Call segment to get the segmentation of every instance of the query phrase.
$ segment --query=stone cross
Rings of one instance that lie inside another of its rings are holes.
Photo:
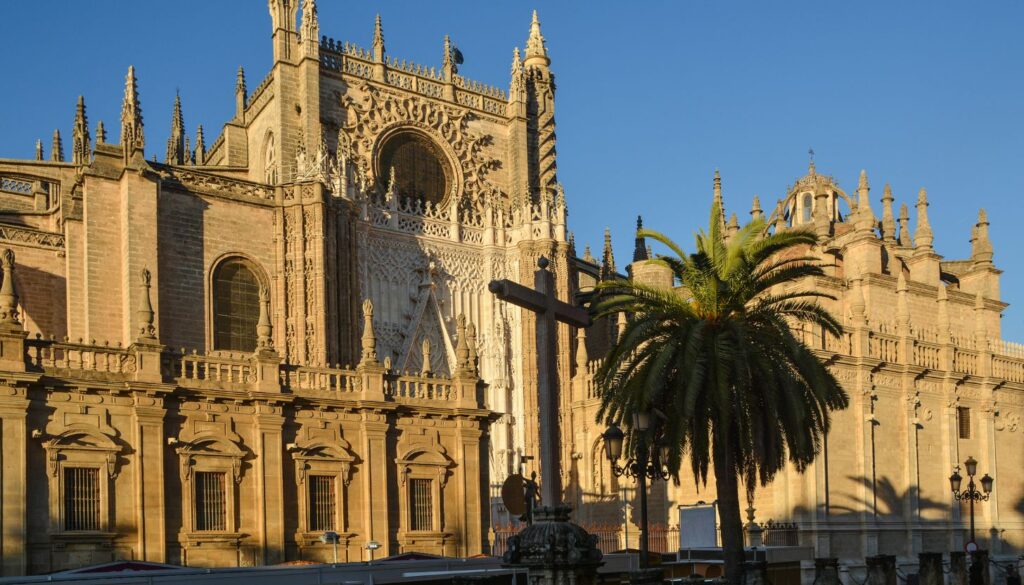
[[[553,274],[547,269],[549,262],[543,255],[537,262],[538,268],[534,274],[535,290],[506,279],[491,281],[487,288],[500,299],[510,302],[536,314],[536,339],[537,387],[540,431],[541,499],[544,506],[555,506],[560,504],[561,495],[559,457],[559,448],[561,440],[558,429],[557,322],[563,322],[575,327],[588,327],[591,323],[589,315],[585,310],[557,299]]]

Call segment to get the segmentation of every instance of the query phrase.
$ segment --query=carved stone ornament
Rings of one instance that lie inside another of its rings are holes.
[[[479,135],[470,131],[469,122],[474,115],[463,110],[415,96],[401,94],[373,86],[364,82],[359,88],[361,99],[346,98],[343,104],[347,110],[347,120],[341,131],[347,135],[346,147],[350,147],[358,168],[367,172],[371,181],[379,181],[386,170],[374,168],[374,157],[381,143],[393,129],[415,128],[433,138],[452,159],[456,167],[455,185],[462,185],[462,196],[476,203],[490,190],[484,178],[489,172],[500,167],[500,161],[485,154],[485,148],[493,139],[488,135]]]

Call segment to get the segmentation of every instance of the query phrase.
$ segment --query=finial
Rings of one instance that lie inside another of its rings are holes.
[[[899,245],[903,247],[910,247],[910,237],[908,225],[909,221],[909,213],[907,203],[902,203],[900,209],[900,215],[898,221],[898,228],[897,240]]]
[[[273,329],[270,317],[270,293],[269,288],[262,283],[259,288],[259,316],[257,326],[257,350],[273,351],[273,338],[272,333]]]
[[[442,69],[446,79],[451,80],[453,75],[458,71],[454,63],[452,48],[449,35],[444,36]]]
[[[106,131],[102,120],[99,120],[97,124],[96,131],[96,138],[97,144],[101,144],[106,143]]]
[[[360,364],[371,364],[376,365],[377,361],[376,342],[373,324],[373,302],[368,298],[363,301],[362,307],[363,317],[363,332],[361,340],[361,359]]]
[[[550,64],[550,60],[547,54],[544,38],[541,33],[540,23],[536,10],[534,10],[531,23],[529,36],[526,44],[526,48],[524,65],[526,68],[537,67],[547,68]]]
[[[461,371],[465,371],[469,369],[469,350],[466,327],[466,316],[461,312],[456,319],[456,329],[457,343],[455,348],[457,364],[457,369]]]
[[[421,370],[421,375],[425,377],[430,376],[432,372],[431,361],[431,345],[428,338],[424,336],[421,346],[422,361]]]
[[[577,344],[575,359],[575,364],[577,368],[577,375],[580,375],[584,373],[589,359],[586,344],[586,328],[577,328],[576,340]]]
[[[994,253],[993,246],[989,237],[989,224],[985,210],[979,208],[978,220],[975,226],[976,235],[972,240],[972,261],[978,266],[988,266],[992,264]]]
[[[596,264],[596,258],[593,257],[590,247],[588,243],[585,247],[583,258],[584,261],[594,264]]]
[[[876,219],[871,208],[871,204],[869,194],[870,189],[866,170],[862,170],[858,182],[858,199],[857,204],[855,228],[858,232],[865,233],[869,233],[873,231],[876,223]]]
[[[927,211],[928,206],[926,189],[921,188],[918,195],[917,206],[917,228],[914,235],[914,244],[918,251],[929,251],[932,249],[933,237],[932,231],[929,223]]]
[[[18,303],[19,299],[14,282],[15,253],[9,248],[0,253],[0,265],[2,272],[3,281],[0,287],[0,322],[9,328],[13,327],[20,328],[20,322],[18,318]]]
[[[84,97],[79,94],[76,106],[76,111],[74,120],[72,140],[72,162],[79,165],[88,163],[91,158],[91,146]]]
[[[808,174],[812,176],[816,174],[816,170],[814,158],[815,154],[813,148],[809,148],[808,153],[809,157],[809,161]]]
[[[43,153],[43,144],[41,139],[37,139],[36,143],[35,152],[35,160],[40,161],[44,160]]]
[[[385,49],[385,45],[383,33],[381,15],[377,12],[375,19],[374,32],[372,45],[374,60],[376,62],[382,63],[384,61]]]
[[[62,140],[60,134],[59,129],[55,129],[53,135],[51,150],[51,161],[64,162],[64,154]]]
[[[862,169],[860,172],[858,184],[858,189],[865,189],[865,190],[869,189],[868,179],[867,177],[866,170]]]
[[[151,273],[147,268],[143,268],[140,272],[139,289],[139,307],[137,311],[137,317],[140,324],[138,336],[140,340],[147,340],[151,341],[156,339],[156,330],[154,324],[154,318],[155,314],[151,302]]]
[[[236,86],[235,91],[245,96],[247,93],[247,89],[244,68],[242,65],[239,65],[236,76]]]
[[[750,213],[752,220],[759,220],[763,219],[763,211],[760,204],[759,197],[755,194],[753,197]]]
[[[882,200],[883,206],[882,233],[884,241],[891,244],[896,242],[896,224],[893,212],[893,198],[890,184],[885,183]]]
[[[318,17],[316,4],[316,0],[303,0],[302,7],[301,25],[300,33],[304,48],[304,52],[306,56],[314,56],[318,55],[320,38]]]
[[[137,86],[137,80],[135,74],[134,66],[129,66],[128,72],[126,76],[125,90],[121,116],[121,145],[124,151],[124,156],[127,161],[135,151],[144,151],[144,134],[142,113]]]

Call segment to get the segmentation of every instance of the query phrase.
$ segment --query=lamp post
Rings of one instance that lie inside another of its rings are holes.
[[[970,540],[966,549],[970,552],[979,550],[975,538],[974,502],[979,501],[988,501],[995,480],[986,473],[980,480],[982,491],[977,489],[974,479],[977,471],[977,461],[970,455],[964,463],[965,470],[968,476],[967,490],[961,490],[962,478],[959,472],[961,467],[956,467],[949,479],[954,498],[959,501],[967,500],[969,504],[970,524]]]
[[[381,544],[378,541],[372,540],[366,543],[366,547],[370,552],[370,565],[374,560],[374,553],[377,549],[381,548]]]
[[[333,550],[334,564],[338,564],[338,559],[337,548],[340,538],[339,534],[333,531],[329,531],[321,535],[320,539],[324,544],[333,544]]]
[[[606,454],[611,463],[613,474],[618,477],[625,476],[635,478],[638,482],[638,489],[640,497],[640,566],[642,570],[648,569],[648,553],[649,547],[647,503],[647,480],[666,479],[670,476],[665,466],[668,459],[668,445],[660,441],[655,449],[651,449],[648,443],[648,436],[650,429],[650,414],[646,412],[636,412],[633,417],[633,427],[637,432],[637,443],[634,457],[629,457],[623,466],[618,466],[618,461],[622,455],[623,442],[625,434],[617,425],[611,424],[603,434]]]

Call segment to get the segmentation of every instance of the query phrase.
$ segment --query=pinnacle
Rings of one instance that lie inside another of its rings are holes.
[[[533,12],[529,35],[526,47],[526,67],[537,66],[547,67],[550,63],[547,53],[544,37],[541,33],[540,24],[536,9]]]
[[[862,169],[860,173],[858,185],[858,189],[865,189],[869,188],[867,175],[866,170]]]

